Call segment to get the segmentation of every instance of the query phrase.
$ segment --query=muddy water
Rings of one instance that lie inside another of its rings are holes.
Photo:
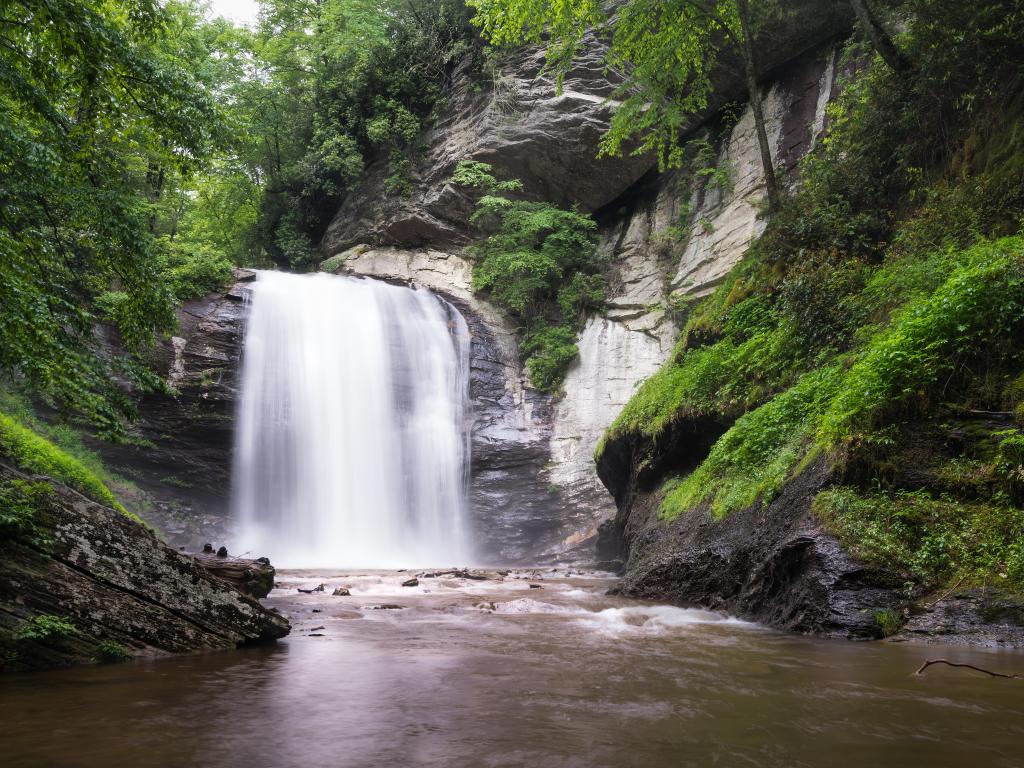
[[[604,597],[609,581],[597,575],[511,573],[502,581],[477,582],[450,578],[421,579],[419,588],[398,585],[412,573],[320,574],[288,572],[268,601],[293,618],[293,635],[275,647],[13,677],[0,682],[0,766],[235,766],[246,768],[382,766],[511,766],[588,768],[638,766],[1024,766],[1024,682],[988,678],[969,671],[935,667],[919,678],[911,674],[925,657],[940,655],[997,670],[1024,670],[1024,655],[895,644],[857,644],[789,636],[709,613]],[[295,588],[322,582],[326,592],[301,596]],[[330,596],[336,586],[350,587],[352,597]],[[373,609],[383,604],[401,604],[399,609]]]

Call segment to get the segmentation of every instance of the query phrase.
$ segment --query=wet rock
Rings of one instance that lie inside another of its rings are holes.
[[[397,604],[386,603],[382,604],[372,605],[364,607],[368,610],[400,610],[404,609],[404,606]]]
[[[221,548],[224,554],[219,551],[214,555],[204,547],[204,552],[194,556],[198,565],[208,574],[233,585],[243,593],[258,599],[266,597],[273,588],[276,571],[267,558],[248,559],[228,557],[225,548]]]
[[[309,594],[323,592],[325,591],[325,585],[322,583],[310,588],[297,588],[298,593]]]
[[[332,592],[332,596],[349,596],[352,594],[348,588],[339,587]]]
[[[401,586],[406,587],[414,587],[418,586],[420,582],[419,582],[418,578],[412,578],[402,582]]]
[[[541,589],[544,587],[541,585],[532,583],[528,585],[530,589]]]
[[[614,592],[626,596],[662,600],[685,607],[702,607],[792,631],[855,639],[879,638],[882,634],[873,616],[878,609],[902,610],[902,580],[893,574],[866,567],[846,553],[833,536],[823,529],[810,509],[812,498],[828,481],[832,471],[824,460],[819,460],[786,486],[780,496],[767,505],[759,504],[717,520],[703,506],[685,513],[668,523],[659,518],[660,494],[634,490],[624,492],[632,501],[620,521],[624,547],[628,555],[622,580]]]
[[[922,641],[971,646],[1024,648],[1024,600],[992,590],[968,589],[925,599],[910,609],[910,616],[901,630],[893,639]]]
[[[229,648],[274,640],[286,635],[291,627],[285,618],[204,571],[193,557],[181,554],[156,538],[152,531],[112,509],[93,502],[61,484],[48,480],[51,488],[46,516],[50,543],[44,547],[8,537],[0,542],[0,640],[10,636],[35,615],[59,616],[75,628],[61,643],[45,644],[19,641],[6,661],[15,666],[37,668],[86,662],[101,655],[100,645],[116,643],[130,656],[149,656],[216,648]],[[0,463],[0,481],[29,480],[28,476]]]

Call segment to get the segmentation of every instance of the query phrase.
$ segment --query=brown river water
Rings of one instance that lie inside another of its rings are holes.
[[[1024,766],[1024,681],[995,679],[967,670],[935,666],[919,677],[912,674],[925,658],[945,657],[999,671],[1024,671],[1024,654],[909,644],[824,641],[779,633],[710,613],[607,597],[611,580],[599,574],[514,571],[503,580],[421,579],[419,587],[399,586],[412,572],[283,572],[268,602],[292,618],[293,634],[278,646],[7,677],[0,684],[0,767],[50,766],[92,768],[219,765],[228,768],[326,768],[405,766],[561,768],[731,766]],[[327,591],[306,596],[295,589],[323,582]],[[337,586],[350,587],[350,598],[330,595]],[[402,609],[372,609],[391,602]]]

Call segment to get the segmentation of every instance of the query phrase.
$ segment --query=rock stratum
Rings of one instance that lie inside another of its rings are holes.
[[[3,668],[26,669],[234,647],[273,641],[287,635],[290,626],[284,617],[265,608],[221,579],[210,576],[194,559],[163,544],[151,530],[115,510],[91,501],[70,488],[47,478],[31,477],[0,463],[0,481],[46,483],[49,489],[41,516],[45,533],[36,538],[12,537],[0,540],[0,635]],[[66,623],[62,628],[48,627],[40,617],[56,617]]]

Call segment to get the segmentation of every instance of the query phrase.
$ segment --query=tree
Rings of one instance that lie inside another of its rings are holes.
[[[908,72],[911,68],[908,61],[896,47],[892,39],[882,25],[871,11],[866,0],[849,0],[858,20],[871,41],[874,48],[893,71],[900,73]]]
[[[156,383],[139,358],[155,335],[174,328],[173,302],[162,275],[163,256],[154,233],[156,207],[171,171],[184,173],[208,155],[221,121],[214,100],[174,50],[173,26],[181,5],[132,0],[117,5],[101,0],[11,0],[0,22],[0,372],[30,385],[37,394],[59,406],[85,414],[103,433],[116,434],[130,406],[119,385],[142,386]],[[94,331],[99,320],[112,324],[131,354],[126,359],[103,356]]]

